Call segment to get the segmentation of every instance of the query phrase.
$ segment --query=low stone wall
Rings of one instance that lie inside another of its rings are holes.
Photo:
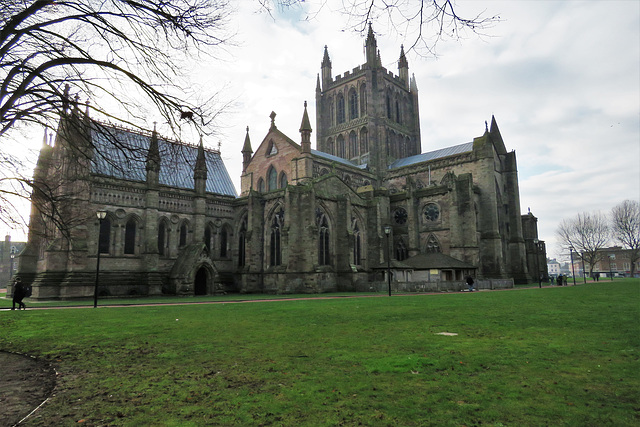
[[[412,282],[395,282],[391,281],[391,291],[395,293],[414,292],[457,292],[469,289],[467,285],[464,281],[440,281],[428,282],[424,281]],[[510,289],[514,287],[514,283],[513,279],[481,279],[475,281],[474,285],[476,290]],[[388,282],[358,282],[356,285],[356,292],[388,292]]]

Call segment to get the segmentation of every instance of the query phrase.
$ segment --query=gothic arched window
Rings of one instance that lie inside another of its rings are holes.
[[[284,221],[284,212],[281,208],[274,216],[271,222],[270,233],[270,266],[276,266],[281,265],[282,261],[281,234],[281,229],[283,225]]]
[[[211,226],[207,225],[205,229],[204,240],[204,242],[208,252],[211,253],[211,247],[212,233]]]
[[[355,89],[351,89],[349,93],[349,119],[352,120],[358,118],[358,97],[357,93]]]
[[[398,261],[402,261],[406,259],[407,259],[408,255],[407,249],[403,240],[402,239],[397,242],[395,250],[395,256]]]
[[[441,252],[441,249],[438,241],[436,237],[432,234],[427,238],[426,251],[428,253],[437,253]]]
[[[357,135],[355,131],[351,131],[349,135],[349,142],[350,150],[349,157],[352,158],[358,156],[357,137]]]
[[[265,182],[263,178],[259,178],[257,188],[258,188],[258,192],[263,193],[265,192]]]
[[[327,152],[330,154],[335,155],[335,151],[334,143],[332,138],[329,138],[327,141]]]
[[[167,254],[167,249],[169,240],[168,237],[168,228],[165,221],[161,221],[158,227],[158,250],[159,254],[163,256]]]
[[[267,191],[271,191],[277,189],[277,172],[273,166],[271,166],[268,171],[267,176]]]
[[[136,219],[132,218],[127,221],[125,228],[124,250],[124,254],[135,254],[136,230],[137,224]]]
[[[368,131],[366,127],[363,127],[360,132],[360,154],[362,155],[368,152],[369,151],[368,144]]]
[[[286,172],[281,172],[279,183],[280,188],[282,189],[286,188],[288,184]]]
[[[390,119],[392,118],[392,112],[391,97],[390,93],[387,93],[386,96],[386,106],[387,118]]]
[[[227,257],[228,249],[228,235],[227,228],[223,227],[220,232],[220,256],[221,258],[225,258]]]
[[[360,115],[365,117],[366,113],[366,105],[367,101],[366,92],[366,84],[362,84],[360,87]]]
[[[337,139],[336,155],[342,158],[346,158],[345,147],[345,143],[343,135],[339,135]]]
[[[395,116],[397,124],[398,123],[402,123],[401,119],[401,115],[400,104],[398,100],[396,98],[395,102],[396,118]]]
[[[357,220],[353,219],[353,262],[354,265],[360,265],[361,263],[362,238],[361,233]]]
[[[110,249],[111,225],[111,221],[108,217],[100,222],[99,237],[99,252],[102,254],[108,254]]]
[[[326,216],[320,208],[316,208],[316,224],[318,228],[318,265],[330,265],[330,258],[329,243],[330,233],[328,221]]]
[[[184,223],[180,226],[179,235],[179,247],[184,247],[187,243],[187,238],[188,228],[186,223]]]
[[[341,93],[337,98],[337,124],[340,124],[345,122],[345,102],[344,97]]]
[[[243,267],[246,263],[246,243],[247,223],[247,219],[245,215],[241,223],[240,230],[238,236],[238,266]]]

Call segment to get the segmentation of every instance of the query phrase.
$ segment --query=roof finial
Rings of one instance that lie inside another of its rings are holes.
[[[276,114],[273,110],[270,115],[271,121],[271,129],[272,129],[276,128],[275,124],[275,120]]]

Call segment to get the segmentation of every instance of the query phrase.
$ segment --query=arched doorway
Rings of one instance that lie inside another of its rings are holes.
[[[207,275],[208,277],[207,270],[202,266],[197,272],[195,276],[194,285],[194,291],[195,295],[207,295]]]

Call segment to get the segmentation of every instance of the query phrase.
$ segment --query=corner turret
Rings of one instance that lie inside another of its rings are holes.
[[[159,152],[158,139],[156,128],[156,124],[154,121],[154,127],[150,141],[147,157],[146,161],[147,183],[150,187],[154,187],[158,186],[159,182],[160,163],[161,161]]]
[[[310,123],[307,111],[307,103],[305,100],[304,105],[304,111],[301,126],[299,130],[301,134],[301,141],[302,153],[311,153],[311,143],[310,141],[312,129]]]
[[[332,67],[328,52],[328,48],[325,44],[323,60],[321,64],[322,80],[323,87],[326,87],[332,80],[332,71],[331,67]]]
[[[198,148],[198,152],[194,170],[194,183],[196,194],[200,195],[204,195],[206,188],[207,172],[208,172],[206,164],[204,148],[203,144],[202,135],[200,141]]]
[[[249,128],[247,125],[246,131],[246,135],[243,147],[241,151],[241,152],[243,156],[243,173],[246,172],[246,169],[251,159],[253,152],[251,145],[249,134]]]

